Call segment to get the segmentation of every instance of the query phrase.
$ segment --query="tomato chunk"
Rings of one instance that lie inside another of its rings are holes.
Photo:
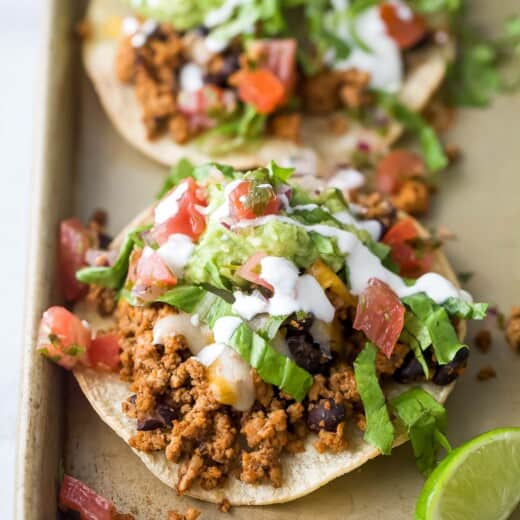
[[[266,257],[266,253],[262,252],[257,252],[248,259],[245,264],[240,267],[237,272],[237,275],[246,280],[252,283],[257,285],[262,286],[273,292],[274,290],[273,286],[264,280],[260,277],[261,269],[261,263],[262,259]]]
[[[132,294],[141,300],[147,302],[154,300],[170,288],[174,287],[177,283],[177,279],[170,269],[165,263],[156,251],[146,245],[137,261],[133,275],[135,279],[132,290]]]
[[[239,97],[242,101],[251,105],[261,114],[270,114],[284,102],[286,98],[286,90],[281,80],[271,71],[267,68],[261,68],[254,70],[242,70],[236,73],[232,78],[232,83],[238,87],[238,93]]]
[[[431,270],[433,263],[433,252],[428,252],[420,253],[413,248],[409,241],[416,240],[419,236],[419,232],[415,223],[412,218],[404,218],[393,225],[383,237],[382,242],[391,247],[391,258],[400,268],[400,274],[405,277],[416,278]]]
[[[116,512],[114,505],[108,500],[98,494],[81,481],[65,474],[60,490],[59,497],[59,508],[65,511],[71,510],[79,512],[82,520],[109,520],[113,519]]]
[[[386,26],[388,33],[392,39],[394,39],[401,49],[407,49],[412,47],[422,39],[427,32],[427,26],[425,18],[415,13],[409,13],[407,8],[386,2],[380,5],[380,14]],[[401,9],[406,9],[405,13],[400,12]]]
[[[251,42],[248,47],[248,53],[253,59],[258,56],[258,65],[268,69],[281,81],[285,88],[286,93],[290,93],[294,89],[296,78],[296,54],[297,44],[295,39],[289,38],[283,39],[264,39]]]
[[[196,115],[207,115],[223,108],[223,104],[224,100],[223,95],[223,90],[214,85],[209,84],[202,87],[202,88],[194,92],[186,91],[180,91],[178,98],[178,107],[179,111],[187,115],[193,116]]]
[[[201,192],[201,190],[194,179],[187,178],[162,199],[157,206],[155,212],[156,223],[153,229],[153,236],[160,246],[165,243],[170,235],[176,233],[184,234],[195,240],[203,233],[206,227],[206,220],[200,208],[207,206],[207,203]]]
[[[90,231],[82,225],[78,219],[72,218],[61,222],[60,226],[59,245],[59,277],[61,289],[64,297],[67,302],[75,302],[85,295],[88,288],[87,285],[80,283],[76,278],[76,271],[86,265],[86,254],[92,243],[92,236]]]
[[[268,183],[258,184],[254,181],[243,181],[229,194],[230,210],[232,216],[237,220],[252,219],[262,216],[278,213],[280,208],[280,202],[272,186]]]
[[[40,324],[37,343],[37,351],[41,354],[63,367],[70,370],[79,363],[88,364],[88,357],[87,352],[91,343],[91,332],[83,323],[79,318],[63,307],[55,306],[45,311],[42,317]]]
[[[406,179],[413,177],[423,176],[425,173],[425,166],[421,157],[414,153],[404,149],[396,149],[388,154],[379,161],[376,170],[376,188],[380,193],[388,195],[397,193]]]
[[[377,279],[371,278],[367,287],[360,295],[354,323],[354,329],[363,331],[369,340],[373,342],[389,359],[398,340],[404,325],[405,308],[391,288],[385,283]]]
[[[88,350],[88,356],[91,367],[111,371],[118,371],[120,360],[120,347],[118,334],[113,333],[97,335],[92,341],[89,349]]]

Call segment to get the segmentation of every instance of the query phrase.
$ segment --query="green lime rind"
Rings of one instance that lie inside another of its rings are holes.
[[[481,435],[464,444],[451,452],[432,473],[425,484],[417,503],[414,520],[505,520],[511,515],[520,501],[520,427],[509,427],[492,430]]]

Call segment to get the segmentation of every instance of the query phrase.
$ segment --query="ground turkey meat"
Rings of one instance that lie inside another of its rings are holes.
[[[511,314],[507,322],[505,334],[508,342],[512,349],[516,352],[520,352],[520,306],[514,306],[512,309]]]

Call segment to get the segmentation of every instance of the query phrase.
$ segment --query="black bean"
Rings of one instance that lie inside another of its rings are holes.
[[[136,400],[137,398],[136,394],[131,394],[133,395],[129,396],[127,400],[133,405],[137,404],[136,403]]]
[[[99,245],[101,249],[108,249],[113,239],[110,235],[103,233],[99,233]]]
[[[169,426],[171,425],[173,421],[177,416],[176,411],[172,407],[167,404],[163,402],[158,404],[156,410],[157,414],[163,419],[164,425]]]
[[[325,399],[316,404],[309,412],[307,418],[308,427],[313,431],[317,432],[323,429],[330,432],[334,432],[340,422],[344,420],[345,416],[345,409],[343,404],[338,404],[332,399]]]
[[[235,53],[231,53],[223,56],[223,63],[222,67],[218,71],[211,73],[206,74],[204,78],[204,82],[212,84],[224,88],[228,86],[228,81],[230,76],[239,69],[240,65],[239,60],[239,55]]]
[[[330,365],[331,358],[325,355],[322,351],[319,344],[315,343],[311,335],[307,333],[299,334],[287,338],[287,345],[296,363],[303,368],[313,374],[320,373]]]
[[[413,353],[414,352],[410,352],[405,359],[402,365],[396,371],[393,376],[394,380],[400,383],[404,384],[424,380],[425,376],[424,372],[420,364]]]
[[[439,365],[433,379],[433,382],[438,385],[443,386],[447,385],[454,381],[462,372],[466,366],[469,355],[469,351],[466,347],[457,352],[456,356],[450,363],[443,365]]]
[[[158,417],[148,417],[144,419],[138,419],[137,422],[137,428],[136,426],[137,431],[147,431],[154,430],[163,426],[164,426],[164,422],[162,418]]]

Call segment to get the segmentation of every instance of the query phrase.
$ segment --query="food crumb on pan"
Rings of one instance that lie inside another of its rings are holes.
[[[175,510],[168,511],[168,520],[195,520],[200,517],[201,512],[195,508],[189,507],[185,514],[179,512]]]
[[[508,319],[506,323],[505,334],[508,342],[513,351],[520,352],[520,306],[514,306],[511,311],[510,317]]]
[[[487,329],[482,329],[476,334],[474,341],[476,346],[482,353],[486,353],[490,350],[492,342],[491,332]]]
[[[231,504],[228,499],[224,498],[222,501],[217,504],[217,507],[219,511],[223,513],[227,513],[229,512],[231,508]]]
[[[75,30],[75,34],[83,41],[87,40],[91,37],[92,33],[92,27],[91,23],[87,20],[82,20],[76,24]]]
[[[488,381],[488,380],[496,378],[496,371],[491,365],[487,365],[483,367],[482,367],[477,374],[477,379],[480,381]]]
[[[445,153],[449,160],[450,164],[452,164],[460,159],[462,154],[459,146],[454,144],[447,144],[445,147]]]

